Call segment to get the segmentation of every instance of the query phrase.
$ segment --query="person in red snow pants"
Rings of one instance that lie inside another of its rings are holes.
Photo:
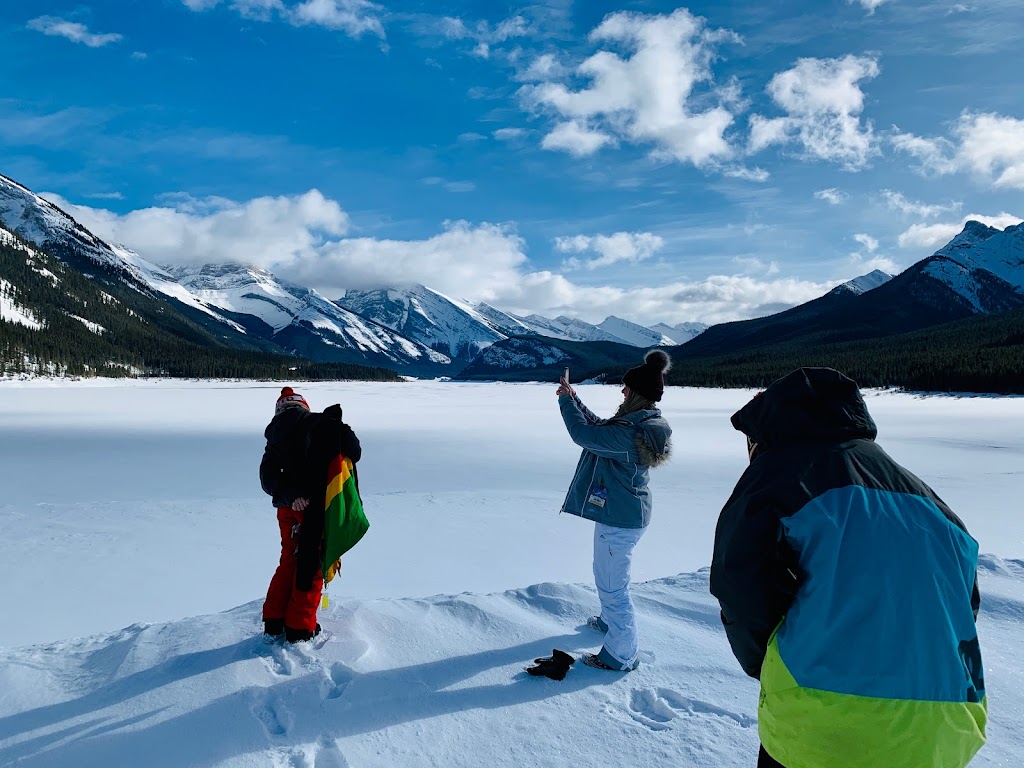
[[[316,620],[323,584],[320,565],[327,473],[330,460],[340,452],[356,463],[362,455],[359,442],[351,428],[342,421],[340,404],[331,405],[321,413],[311,412],[305,398],[290,387],[284,387],[276,403],[274,417],[264,432],[267,441],[259,473],[263,490],[270,495],[277,514],[281,537],[281,554],[278,566],[271,581],[263,608],[264,633],[269,638],[284,637],[289,643],[311,640],[321,630]]]
[[[319,571],[314,577],[311,591],[300,591],[296,589],[296,573],[298,538],[303,512],[287,507],[279,507],[277,513],[281,536],[281,552],[279,564],[271,580],[263,610],[263,617],[283,617],[285,626],[314,634],[317,625],[316,616],[322,592],[323,580]]]

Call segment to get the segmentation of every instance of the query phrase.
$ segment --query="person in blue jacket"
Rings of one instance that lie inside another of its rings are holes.
[[[733,653],[746,673],[760,680],[758,723],[762,747],[758,762],[760,768],[926,768],[964,768],[985,741],[987,700],[976,620],[980,603],[977,576],[978,546],[962,522],[927,484],[889,457],[876,442],[877,430],[855,381],[829,368],[801,368],[775,382],[731,417],[733,426],[746,435],[750,462],[721,513],[716,532],[710,582]]]
[[[671,430],[656,404],[664,395],[665,373],[670,369],[670,359],[663,350],[652,350],[646,356],[643,364],[628,371],[623,378],[623,401],[612,418],[602,420],[585,407],[568,382],[562,377],[557,393],[562,417],[572,441],[584,449],[561,511],[595,521],[593,570],[601,607],[601,613],[587,622],[591,627],[605,633],[604,645],[597,654],[584,654],[583,663],[596,668],[628,672],[638,667],[639,643],[634,609],[629,590],[631,560],[634,548],[650,523],[652,504],[648,482],[650,468],[664,463],[669,459]]]

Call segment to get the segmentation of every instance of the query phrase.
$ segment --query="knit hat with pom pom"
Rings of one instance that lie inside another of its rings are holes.
[[[623,384],[646,399],[656,402],[661,400],[664,393],[665,381],[664,375],[671,367],[671,362],[667,353],[659,349],[654,349],[646,354],[642,365],[631,369],[623,376]]]
[[[297,393],[290,387],[285,386],[281,391],[281,396],[277,399],[275,409],[275,415],[281,412],[288,407],[297,406],[310,410],[308,404],[302,395]]]

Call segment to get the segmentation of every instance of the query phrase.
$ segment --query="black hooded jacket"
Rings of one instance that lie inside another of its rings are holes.
[[[734,654],[747,674],[758,678],[771,635],[785,615],[803,583],[813,574],[801,573],[800,554],[787,542],[781,522],[830,490],[855,487],[916,496],[930,500],[951,523],[966,531],[962,522],[923,481],[896,463],[874,442],[878,432],[855,382],[835,370],[824,368],[802,368],[777,381],[732,416],[732,425],[757,444],[754,456],[723,509],[717,525],[711,572],[711,591],[720,601],[723,622]],[[868,573],[873,588],[885,584],[885,574]],[[976,616],[980,600],[975,579],[971,603]]]
[[[289,507],[300,497],[310,502],[304,513],[298,542],[296,587],[307,592],[320,565],[320,547],[323,535],[325,499],[328,467],[332,459],[340,453],[351,459],[354,465],[361,457],[361,446],[353,430],[342,421],[342,408],[333,404],[321,413],[313,413],[299,406],[288,407],[274,417],[265,430],[266,446],[259,471],[262,488],[271,497],[275,507]]]

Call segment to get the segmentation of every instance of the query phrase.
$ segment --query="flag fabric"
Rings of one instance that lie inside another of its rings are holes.
[[[354,466],[351,460],[343,454],[338,454],[329,464],[325,503],[324,536],[322,551],[322,574],[325,582],[330,582],[340,569],[340,558],[357,544],[369,528],[369,523],[365,515],[357,487]]]

